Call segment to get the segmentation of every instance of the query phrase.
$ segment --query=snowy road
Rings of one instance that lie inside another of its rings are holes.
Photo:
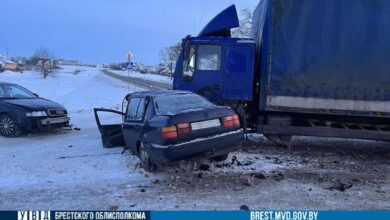
[[[318,138],[294,138],[290,148],[279,147],[259,135],[253,136],[250,143],[244,145],[242,150],[232,153],[227,161],[220,163],[213,163],[210,167],[200,164],[188,163],[172,168],[162,168],[158,174],[144,173],[139,167],[139,160],[127,152],[123,156],[120,149],[103,149],[93,116],[92,107],[101,107],[119,109],[121,101],[126,93],[141,89],[133,86],[128,90],[127,84],[102,74],[99,69],[89,68],[78,74],[74,74],[74,68],[64,67],[61,73],[56,74],[44,80],[36,73],[16,74],[12,73],[0,74],[0,80],[18,83],[47,98],[55,100],[66,106],[71,114],[72,124],[81,130],[59,131],[47,134],[32,134],[12,139],[0,138],[0,210],[31,209],[77,210],[81,209],[96,210],[118,209],[123,210],[215,210],[238,210],[243,204],[252,209],[285,209],[289,210],[302,209],[330,209],[334,210],[359,209],[390,209],[390,143],[381,142]],[[103,118],[108,121],[121,120],[106,114]]]
[[[139,78],[126,76],[117,74],[109,70],[105,69],[103,69],[102,72],[108,76],[109,76],[127,83],[134,84],[132,85],[137,86],[146,89],[153,90],[170,89],[172,86],[169,84],[161,82],[158,82],[150,80]]]

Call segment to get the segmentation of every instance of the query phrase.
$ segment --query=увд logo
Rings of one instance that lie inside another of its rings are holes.
[[[18,220],[50,220],[50,211],[18,211]]]

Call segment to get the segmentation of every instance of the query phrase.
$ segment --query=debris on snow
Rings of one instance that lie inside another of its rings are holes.
[[[249,207],[246,205],[241,205],[240,208],[240,210],[247,211],[249,211]]]
[[[117,205],[110,205],[109,208],[110,211],[114,211],[118,210],[119,206]]]
[[[200,169],[198,170],[206,171],[210,170],[210,165],[206,164],[202,164],[204,163],[200,164],[198,168]]]
[[[353,187],[353,183],[338,183],[330,187],[327,188],[330,190],[337,190],[341,192],[343,192]]]
[[[261,173],[253,173],[255,174],[251,174],[254,178],[259,179],[266,179],[265,175]]]

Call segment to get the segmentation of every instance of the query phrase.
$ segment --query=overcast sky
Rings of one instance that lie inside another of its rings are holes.
[[[106,63],[124,61],[126,52],[133,51],[136,61],[148,64],[156,64],[160,61],[158,55],[161,48],[171,45],[179,41],[188,34],[195,35],[201,30],[206,23],[218,13],[232,4],[236,4],[238,10],[246,8],[254,9],[259,0],[219,0],[215,1],[203,0],[79,0],[1,0],[0,27],[0,54],[6,55],[7,48],[10,56],[31,55],[38,47],[45,47],[51,50],[57,58],[78,59],[88,63]]]

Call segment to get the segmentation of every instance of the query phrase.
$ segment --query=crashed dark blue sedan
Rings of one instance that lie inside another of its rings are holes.
[[[103,143],[105,147],[121,144],[122,139],[129,150],[138,156],[144,169],[148,171],[154,171],[158,165],[181,160],[186,160],[201,157],[212,158],[218,160],[224,160],[230,152],[242,142],[244,135],[240,125],[240,121],[238,116],[231,108],[223,106],[217,106],[203,97],[193,93],[181,91],[150,91],[138,92],[130,94],[126,97],[127,109],[122,113],[116,112],[123,115],[123,123],[120,125],[101,125],[98,113],[100,111],[104,111],[117,112],[112,110],[99,109],[95,109],[95,114],[99,129],[102,134]]]
[[[24,132],[37,131],[48,131],[57,128],[68,127],[70,118],[67,115],[67,110],[59,104],[49,100],[41,98],[39,96],[20,86],[15,84],[0,82],[0,135],[6,137],[15,137]]]

